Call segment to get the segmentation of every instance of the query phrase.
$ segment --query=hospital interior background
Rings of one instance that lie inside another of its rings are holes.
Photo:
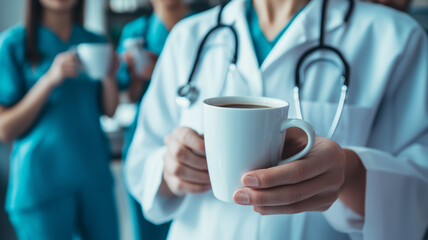
[[[151,10],[147,0],[87,0],[85,11],[85,27],[95,32],[107,35],[112,42],[116,44],[120,35],[123,26],[130,21],[142,15],[150,14]],[[109,138],[112,150],[111,163],[110,165],[115,179],[115,190],[119,220],[120,239],[132,240],[132,231],[127,209],[128,208],[122,175],[122,165],[121,152],[123,144],[123,130],[125,126],[131,122],[136,109],[124,103],[119,105],[114,117],[110,118],[103,116],[100,120],[104,130],[107,134]],[[6,213],[4,209],[4,203],[7,185],[9,166],[9,154],[11,146],[0,143],[0,239],[10,240],[17,239],[10,224]],[[24,20],[25,0],[0,0],[0,32]],[[428,0],[413,0],[409,13],[421,23],[424,27],[428,29]],[[220,0],[193,0],[191,4],[194,11],[202,11],[218,4]]]

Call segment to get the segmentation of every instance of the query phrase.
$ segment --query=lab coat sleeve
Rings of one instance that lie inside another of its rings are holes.
[[[25,87],[21,75],[17,58],[17,53],[16,48],[10,38],[7,38],[3,36],[0,36],[0,105],[6,107],[10,107],[17,103],[21,99],[25,93],[24,91]]]
[[[409,38],[391,74],[391,78],[379,107],[368,144],[366,147],[352,146],[348,147],[356,152],[367,170],[365,208],[365,217],[360,216],[348,208],[338,200],[325,214],[330,223],[337,229],[348,233],[354,239],[371,239],[375,240],[384,239],[392,240],[407,239],[422,239],[428,225],[428,104],[428,39],[425,33],[420,29],[415,29]]]
[[[164,197],[157,192],[162,181],[163,169],[163,156],[166,151],[163,140],[165,136],[169,135],[178,126],[179,118],[179,109],[176,105],[175,100],[177,85],[177,58],[175,52],[178,48],[175,43],[176,38],[173,30],[167,41],[164,50],[157,63],[149,89],[144,98],[140,107],[140,113],[135,134],[125,164],[125,176],[128,189],[137,200],[141,203],[145,217],[154,223],[159,224],[173,219],[179,212],[185,197],[170,198]]]

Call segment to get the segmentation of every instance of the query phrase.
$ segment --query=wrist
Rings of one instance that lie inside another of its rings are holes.
[[[352,150],[348,149],[344,149],[345,155],[345,179],[344,183],[341,188],[339,194],[339,198],[341,201],[355,212],[364,217],[365,207],[365,200],[366,178],[366,170],[361,160],[357,154]]]
[[[103,80],[102,78],[102,82],[107,82],[112,83],[116,81],[116,79],[115,75],[110,75],[106,76]]]
[[[53,90],[59,84],[56,84],[60,81],[55,80],[55,78],[48,72],[44,75],[43,75],[39,82],[40,82],[40,84],[49,90]]]
[[[105,77],[107,78],[102,79],[101,83],[103,88],[106,88],[111,90],[117,88],[116,79],[115,77]]]
[[[365,174],[366,170],[360,158],[359,157],[353,150],[349,149],[343,149],[345,154],[345,183],[343,184],[351,183],[358,180],[362,180],[363,175],[365,178]]]

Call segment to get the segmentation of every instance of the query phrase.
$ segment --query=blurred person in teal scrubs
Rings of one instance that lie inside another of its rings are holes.
[[[108,141],[101,128],[99,119],[101,115],[113,116],[118,103],[118,90],[116,80],[116,73],[119,65],[117,55],[112,56],[108,76],[104,79],[93,79],[78,70],[80,63],[76,54],[70,50],[80,43],[106,43],[106,38],[87,31],[82,27],[84,0],[27,0],[26,24],[13,27],[0,34],[0,140],[13,143],[9,183],[6,202],[6,209],[19,239],[71,239],[78,237],[85,239],[118,239],[118,227],[112,177],[109,167],[110,153]]]
[[[183,0],[150,0],[153,7],[153,13],[147,16],[142,16],[127,24],[123,29],[117,51],[124,55],[125,63],[120,66],[117,76],[120,88],[126,88],[126,94],[129,101],[138,105],[149,85],[152,74],[158,57],[161,53],[169,33],[176,23],[183,18],[192,14],[189,5]],[[157,226],[147,221],[142,214],[141,206],[129,194],[131,215],[134,228],[134,234],[136,239],[165,239],[169,228],[169,224],[165,224]],[[148,51],[149,63],[142,69],[135,69],[134,59],[130,51],[126,48],[125,44],[128,39],[142,39],[142,48]],[[135,119],[125,132],[125,145],[122,153],[123,159],[126,159],[127,152],[135,130],[137,115]],[[138,74],[139,70],[142,74]]]

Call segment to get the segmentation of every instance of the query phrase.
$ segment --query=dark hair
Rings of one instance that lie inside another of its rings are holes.
[[[27,0],[26,11],[25,23],[26,31],[26,55],[27,59],[29,59],[31,63],[36,64],[40,59],[40,55],[37,49],[37,38],[38,40],[37,32],[37,28],[41,21],[43,9],[43,7],[40,2],[40,0]],[[85,0],[79,0],[73,10],[73,22],[78,24],[83,25],[84,19],[84,4]]]

